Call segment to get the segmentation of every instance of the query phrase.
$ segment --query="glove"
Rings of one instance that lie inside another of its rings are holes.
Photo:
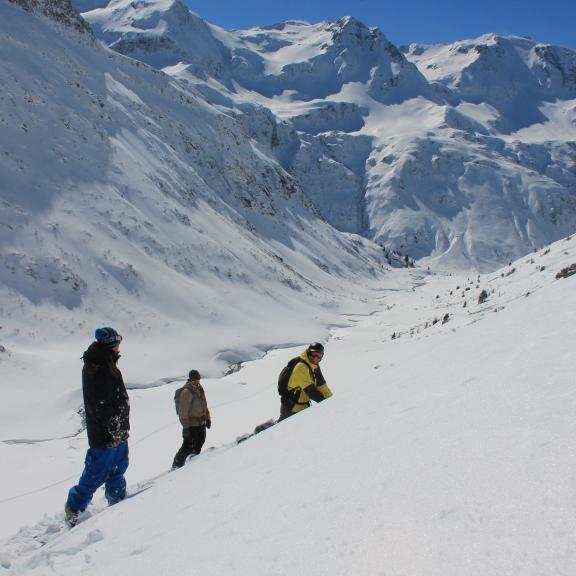
[[[207,420],[205,424],[207,429],[210,429],[211,427],[211,420]]]
[[[111,434],[111,440],[108,442],[107,447],[110,448],[118,448],[118,447],[125,439],[125,435],[122,433]]]

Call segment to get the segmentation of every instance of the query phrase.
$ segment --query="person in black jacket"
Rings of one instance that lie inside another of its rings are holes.
[[[65,507],[66,520],[71,527],[76,524],[79,513],[84,511],[92,499],[94,493],[100,486],[105,485],[105,495],[110,505],[120,502],[126,495],[126,483],[124,475],[128,467],[129,400],[121,373],[117,366],[119,356],[119,346],[122,338],[113,328],[105,327],[95,330],[95,340],[85,352],[82,358],[84,362],[82,374],[82,382],[86,423],[89,447],[85,460],[85,468],[77,485],[70,489]]]

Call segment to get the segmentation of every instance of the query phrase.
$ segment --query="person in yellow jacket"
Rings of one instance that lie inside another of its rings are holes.
[[[333,395],[323,376],[319,365],[324,355],[324,346],[317,342],[309,345],[307,349],[298,357],[291,360],[282,372],[292,370],[286,385],[281,385],[282,373],[279,382],[279,391],[281,395],[281,408],[279,421],[289,417],[309,407],[312,401],[321,402]]]

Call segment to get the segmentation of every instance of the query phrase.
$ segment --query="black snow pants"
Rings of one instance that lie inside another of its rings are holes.
[[[183,466],[189,455],[196,455],[200,453],[206,438],[206,426],[199,426],[184,428],[182,432],[183,441],[182,445],[174,457],[173,468],[179,468]]]

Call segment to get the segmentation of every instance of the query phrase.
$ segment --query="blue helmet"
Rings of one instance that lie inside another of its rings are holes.
[[[102,328],[97,328],[95,332],[95,337],[96,341],[102,345],[107,348],[114,348],[118,346],[122,340],[122,336],[114,329],[110,327],[104,327]]]

